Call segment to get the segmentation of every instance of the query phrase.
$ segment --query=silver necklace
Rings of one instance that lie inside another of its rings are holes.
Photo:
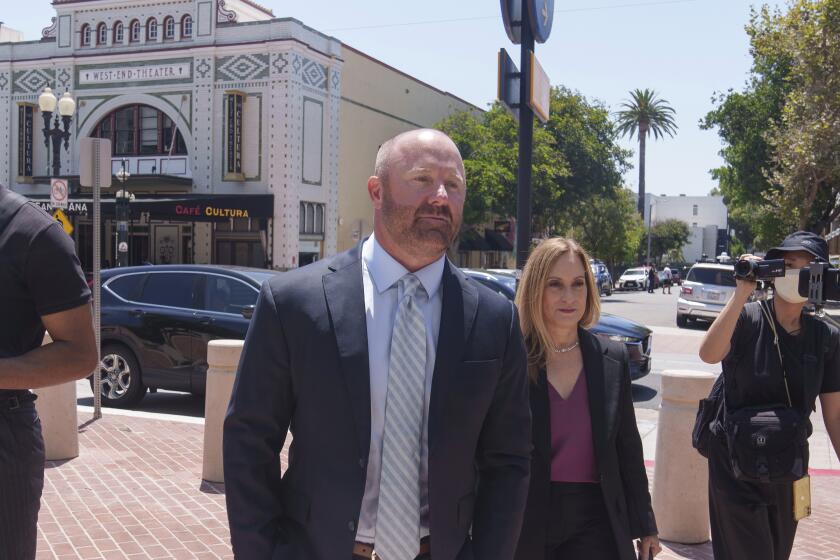
[[[566,353],[574,349],[579,346],[579,341],[577,341],[572,345],[564,348],[562,347],[552,347],[552,350],[556,353]]]

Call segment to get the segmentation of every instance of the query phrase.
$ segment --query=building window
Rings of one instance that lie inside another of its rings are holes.
[[[129,26],[129,42],[140,42],[140,22],[137,20],[133,20]]]
[[[129,105],[116,110],[105,117],[97,124],[92,135],[94,137],[111,139],[113,155],[118,156],[163,155],[187,155],[187,149],[183,138],[172,119],[157,109],[144,105]]]
[[[156,41],[158,37],[158,26],[157,22],[155,18],[150,18],[147,22],[146,29],[147,37],[147,41]]]
[[[698,205],[694,204],[696,205],[693,205],[693,216],[697,216],[698,214]]]
[[[311,235],[324,235],[324,223],[325,205],[321,203],[305,202],[300,202],[300,216],[299,233]]]
[[[163,23],[164,31],[164,40],[173,40],[175,37],[175,25],[174,18],[170,16],[165,18]]]
[[[80,34],[81,38],[81,46],[91,46],[91,27],[87,24],[82,25]]]
[[[225,166],[224,181],[244,181],[245,177],[242,168],[242,124],[245,93],[237,91],[227,91],[224,96],[225,140]]]
[[[107,27],[105,23],[100,23],[97,27],[97,45],[107,45]]]
[[[18,125],[18,174],[17,181],[20,183],[31,183],[33,175],[33,140],[34,124],[33,122],[35,105],[27,103],[20,103],[18,109],[19,114]]]
[[[114,36],[113,41],[114,44],[122,44],[124,41],[124,27],[122,23],[118,21],[114,24],[113,29]]]
[[[181,32],[182,38],[191,38],[193,31],[193,21],[191,15],[187,15],[183,16],[181,23]]]

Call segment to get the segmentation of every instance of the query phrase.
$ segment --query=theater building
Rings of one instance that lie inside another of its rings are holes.
[[[249,0],[53,0],[56,15],[39,40],[0,43],[0,131],[0,181],[50,209],[51,148],[46,147],[38,96],[49,86],[60,96],[68,90],[76,102],[67,149],[60,149],[61,176],[69,180],[71,193],[65,219],[86,270],[92,268],[92,192],[79,185],[79,138],[92,137],[111,139],[113,184],[102,203],[103,262],[115,263],[115,190],[130,191],[129,263],[214,263],[290,269],[347,248],[372,230],[372,217],[365,185],[380,142],[400,131],[433,124],[451,112],[478,108],[417,80],[295,20],[275,17],[271,11]]]

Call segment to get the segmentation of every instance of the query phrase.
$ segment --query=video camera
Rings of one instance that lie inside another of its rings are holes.
[[[798,290],[801,296],[808,297],[810,303],[818,307],[823,306],[826,301],[840,301],[840,270],[833,268],[827,263],[814,263],[800,270]],[[751,279],[766,282],[785,275],[785,262],[782,258],[757,261],[739,261],[733,266],[736,279]]]

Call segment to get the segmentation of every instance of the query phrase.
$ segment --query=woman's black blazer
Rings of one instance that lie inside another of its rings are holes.
[[[595,454],[603,496],[620,554],[620,560],[636,560],[632,539],[658,534],[655,519],[652,509],[641,441],[636,422],[631,391],[628,354],[624,344],[604,340],[584,329],[579,329],[579,336],[589,397],[590,416]],[[529,493],[523,525],[515,560],[544,559],[547,523],[549,516],[551,452],[549,399],[546,372],[542,371],[537,382],[530,385],[533,445]]]

